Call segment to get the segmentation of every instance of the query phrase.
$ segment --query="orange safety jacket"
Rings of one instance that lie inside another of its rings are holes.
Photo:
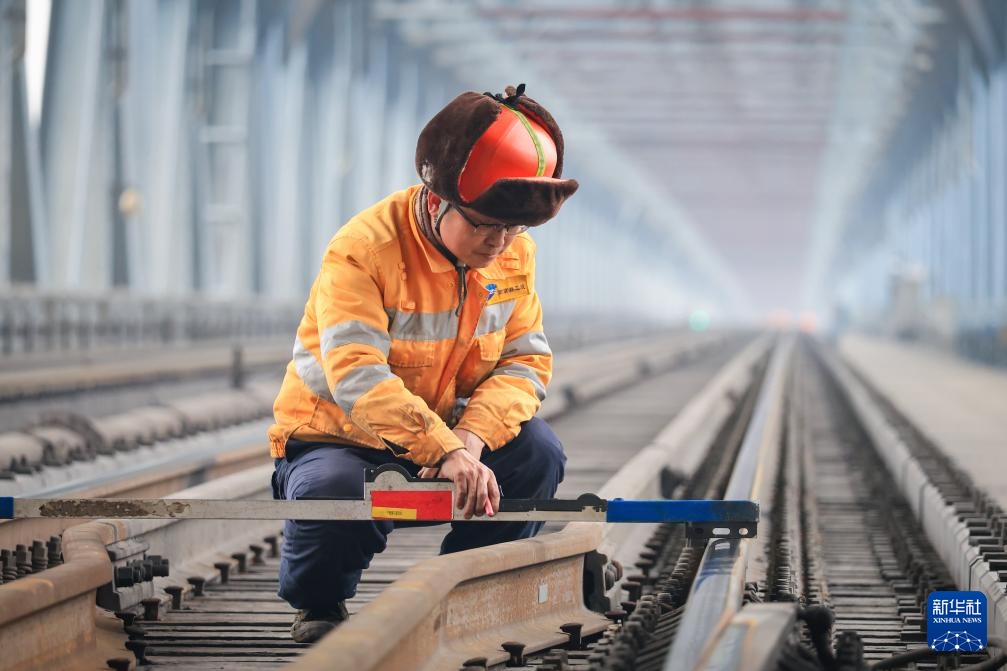
[[[272,457],[283,457],[288,438],[388,449],[422,466],[436,465],[449,452],[464,446],[448,425],[461,409],[456,426],[473,432],[494,450],[509,442],[539,409],[552,373],[552,354],[542,330],[541,306],[534,288],[534,241],[525,233],[514,238],[509,247],[486,268],[459,270],[424,237],[416,221],[414,207],[421,185],[394,193],[351,219],[330,241],[308,299],[282,386],[274,405],[275,422],[268,431]]]

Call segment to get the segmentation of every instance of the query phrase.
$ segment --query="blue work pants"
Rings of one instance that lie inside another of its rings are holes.
[[[326,610],[355,595],[362,571],[368,567],[374,554],[385,550],[388,535],[395,528],[419,523],[385,521],[331,522],[290,520],[285,523],[279,582],[279,596],[298,609]],[[290,499],[305,497],[363,497],[364,469],[393,462],[402,465],[414,476],[420,468],[385,451],[363,448],[289,440],[286,458],[277,459],[273,480],[273,498]],[[566,458],[559,440],[546,422],[537,417],[523,423],[520,433],[512,441],[495,451],[484,450],[481,461],[493,471],[505,498],[552,498],[563,477]],[[533,536],[541,529],[542,522],[455,522],[441,544],[441,554],[445,554]]]

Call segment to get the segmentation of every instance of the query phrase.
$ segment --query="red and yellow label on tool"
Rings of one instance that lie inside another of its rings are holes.
[[[372,519],[430,521],[450,521],[452,517],[452,491],[415,491],[411,492],[395,491],[371,491]]]

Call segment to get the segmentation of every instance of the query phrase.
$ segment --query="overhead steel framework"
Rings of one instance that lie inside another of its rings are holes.
[[[203,295],[226,299],[259,294],[276,299],[300,300],[318,267],[325,244],[343,221],[389,192],[416,181],[412,157],[419,128],[448,100],[465,87],[497,89],[524,76],[563,121],[567,117],[578,147],[571,152],[569,173],[582,178],[583,190],[557,222],[534,233],[541,239],[539,282],[544,298],[560,311],[616,311],[679,319],[694,307],[725,308],[742,303],[742,293],[721,260],[691,229],[686,215],[655,191],[639,165],[589,122],[566,109],[521,61],[477,73],[446,66],[443,50],[435,44],[419,45],[405,26],[391,24],[378,4],[361,1],[274,3],[261,0],[52,1],[48,29],[39,39],[48,39],[42,110],[36,126],[22,112],[27,73],[21,52],[8,46],[24,44],[25,0],[2,0],[4,44],[0,97],[4,147],[14,144],[18,151],[3,151],[6,190],[24,184],[0,220],[0,281],[58,291],[123,289],[143,295]],[[608,155],[604,168],[598,166],[597,151]]]
[[[1007,6],[1000,2],[962,2],[955,3],[933,38],[936,43],[933,72],[917,90],[885,151],[866,176],[869,186],[850,206],[852,217],[833,253],[831,267],[843,320],[896,334],[951,344],[963,352],[989,362],[1007,363],[1007,198],[1004,187],[1007,182]]]
[[[376,13],[395,23],[412,44],[433,50],[437,62],[457,72],[463,81],[482,81],[488,72],[527,72],[552,105],[562,108],[573,153],[585,158],[578,166],[622,196],[642,206],[649,224],[720,280],[728,294],[764,309],[777,305],[793,305],[801,270],[806,279],[805,305],[819,305],[828,289],[827,275],[849,211],[917,83],[931,69],[931,27],[943,17],[942,9],[928,0],[900,0],[878,4],[859,0],[674,2],[568,2],[564,0],[460,3],[449,0],[381,0]]]
[[[623,311],[676,319],[699,307],[741,316],[765,314],[778,305],[828,311],[840,293],[849,301],[882,304],[895,243],[877,232],[922,215],[926,189],[954,181],[941,172],[971,133],[970,158],[982,174],[961,177],[961,203],[969,203],[970,258],[984,279],[954,280],[989,288],[982,304],[974,288],[967,303],[996,323],[1003,300],[1003,253],[977,254],[973,247],[1004,237],[1002,208],[995,191],[1004,152],[999,122],[1006,9],[996,0],[577,0],[304,0],[282,4],[265,0],[51,0],[42,115],[36,127],[26,114],[25,16],[46,2],[0,1],[0,204],[0,268],[0,282],[27,283],[53,290],[121,288],[148,295],[264,296],[299,301],[318,266],[322,248],[341,223],[385,194],[416,181],[412,155],[416,136],[425,121],[460,89],[498,90],[522,82],[555,113],[568,140],[567,172],[583,184],[556,222],[533,232],[540,243],[539,282],[545,300],[560,311]],[[926,264],[933,278],[972,272],[936,253]],[[931,279],[934,300],[954,294],[950,280]]]

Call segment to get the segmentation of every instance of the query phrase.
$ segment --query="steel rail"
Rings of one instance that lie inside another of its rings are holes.
[[[642,542],[638,536],[626,536],[627,525],[575,522],[554,534],[428,559],[409,570],[371,602],[291,665],[292,671],[403,669],[428,670],[458,668],[468,658],[485,657],[487,666],[508,663],[509,654],[501,650],[500,640],[522,641],[529,652],[568,642],[560,627],[565,622],[581,623],[583,636],[599,631],[608,621],[585,607],[586,558],[601,549],[614,555],[622,545]],[[636,496],[659,492],[661,467],[700,463],[693,452],[706,452],[708,443],[698,442],[697,436],[711,437],[710,425],[725,419],[724,406],[733,402],[751,381],[753,364],[765,354],[770,340],[762,337],[743,350],[658,437],[618,471],[600,490],[605,495]],[[613,597],[617,602],[620,595],[616,586]]]
[[[758,551],[752,549],[750,540],[713,540],[708,542],[694,582],[675,639],[664,666],[665,671],[685,671],[697,668],[709,646],[716,641],[741,607],[744,594],[749,555],[762,556]],[[747,431],[724,496],[729,499],[742,495],[760,504],[763,508],[764,519],[768,519],[767,509],[774,461],[778,451],[787,368],[793,347],[793,340],[787,339],[775,348]]]
[[[151,448],[99,458],[98,462],[88,462],[90,475],[53,483],[47,487],[28,490],[25,494],[37,497],[65,496],[92,497],[158,497],[268,463],[268,448],[261,438],[265,425],[258,421],[253,423],[256,429],[238,426],[167,442]],[[13,548],[19,544],[31,545],[34,539],[50,538],[87,519],[50,518],[0,519],[0,548]],[[153,462],[128,465],[128,458],[136,459],[138,455],[145,455]],[[191,449],[172,455],[171,450],[178,451],[185,444]],[[22,494],[14,487],[10,487],[17,496]],[[94,519],[107,516],[95,514]]]
[[[64,564],[39,574],[0,585],[0,645],[11,668],[34,668],[94,646],[95,624],[92,615],[96,588],[111,585],[112,564],[109,560],[109,547],[117,557],[123,552],[158,553],[172,557],[172,575],[201,576],[209,583],[222,575],[221,562],[230,563],[227,546],[261,542],[263,523],[255,523],[256,531],[237,539],[233,536],[243,534],[241,523],[229,521],[163,519],[159,520],[101,520],[73,526],[64,535]],[[263,466],[229,476],[174,495],[208,499],[221,494],[247,499],[267,497],[270,466]],[[141,599],[159,599],[163,604],[172,600],[159,589],[167,586],[189,592],[195,588],[170,576],[130,588],[118,597],[120,606],[125,608]],[[565,569],[568,579],[578,575],[576,591],[582,590],[583,552],[578,552]],[[657,352],[652,360],[664,361],[673,368],[680,355],[691,359],[696,348],[694,342],[689,344],[689,354]],[[546,561],[543,575],[552,576],[561,563]],[[647,375],[646,366],[632,366],[638,376]],[[530,559],[543,562],[545,557],[532,550]],[[604,528],[598,523],[582,523],[586,529]],[[540,539],[534,539],[531,544],[519,545],[523,554]],[[102,493],[107,496],[115,482],[103,485]],[[600,621],[597,615],[588,614],[583,622]],[[38,636],[42,632],[50,632],[53,627],[58,629],[58,635]],[[722,339],[710,339],[706,346],[718,345]],[[15,521],[0,524],[0,529],[17,525]],[[545,593],[563,593],[547,587]],[[542,593],[536,583],[535,599]],[[553,411],[560,415],[566,408]]]
[[[839,603],[832,603],[825,579],[825,565],[848,569],[852,563],[846,547],[815,548],[807,585],[783,583],[781,602],[748,604],[737,612],[730,623],[705,650],[698,668],[707,671],[730,669],[737,671],[763,671],[784,666],[809,652],[794,646],[795,621],[799,608],[796,598],[803,593],[813,603],[835,608],[836,628],[849,628],[852,621],[858,633],[846,631],[833,643],[826,613],[804,611],[799,618],[804,620],[820,661],[828,668],[828,659],[860,654],[875,662],[870,668],[901,668],[912,661],[934,657],[937,653],[926,646],[906,651],[909,642],[925,643],[925,616],[904,613],[903,606],[889,613],[876,610],[877,600],[850,598],[851,588],[859,594],[879,594],[878,588],[890,582],[916,591],[916,605],[925,609],[927,591],[950,589],[979,590],[987,594],[990,659],[967,668],[999,668],[1005,658],[1002,654],[1007,616],[1004,575],[996,563],[1002,557],[1003,541],[995,522],[998,509],[970,482],[962,489],[946,475],[946,468],[935,447],[917,442],[914,431],[894,409],[894,402],[873,391],[828,348],[808,346],[795,366],[790,421],[801,415],[810,425],[802,428],[788,427],[788,440],[802,442],[805,449],[790,452],[786,466],[792,473],[783,479],[793,487],[798,469],[809,468],[804,476],[814,478],[813,458],[830,483],[819,480],[810,500],[775,501],[770,505],[811,515],[813,520],[790,531],[785,518],[765,521],[793,539],[810,532],[802,541],[814,545],[822,523],[833,528],[874,529],[899,539],[891,543],[867,531],[860,538],[872,538],[871,555],[898,557],[898,568],[858,563],[855,582],[833,574]],[[822,388],[833,389],[843,417],[824,418],[796,405],[821,402],[826,398],[801,374],[802,364],[813,360]],[[825,434],[830,421],[842,427],[856,426],[866,434],[861,439],[835,441]],[[793,545],[786,552],[791,579],[809,567]],[[768,575],[766,598],[773,599],[780,574]],[[872,511],[880,500],[885,502],[883,521]],[[785,539],[773,533],[760,537],[782,545]],[[870,458],[857,467],[857,451]],[[858,543],[846,535],[841,546]],[[824,510],[817,510],[818,502],[827,502]]]
[[[263,443],[254,443],[245,441],[222,450],[212,450],[202,455],[184,455],[171,459],[158,460],[157,465],[146,468],[111,470],[100,477],[79,479],[34,493],[39,496],[64,496],[71,493],[75,496],[88,497],[155,497],[178,491],[193,485],[214,480],[268,463],[268,447]],[[87,521],[82,518],[51,518],[0,519],[0,548],[12,548],[19,544],[31,545],[33,540],[60,534],[69,528]]]
[[[0,371],[0,401],[32,399],[53,395],[60,395],[83,390],[91,391],[111,387],[145,384],[167,380],[178,380],[229,373],[237,366],[245,371],[283,365],[291,358],[289,343],[249,344],[236,347],[188,348],[139,359],[133,358],[134,353],[125,353],[121,359],[96,363],[82,363],[51,368],[11,371]]]
[[[63,535],[63,565],[0,586],[0,647],[4,652],[4,668],[23,670],[39,668],[93,647],[95,639],[94,607],[97,590],[112,585],[115,566],[111,557],[137,556],[146,552],[170,557],[175,574],[181,565],[190,564],[182,573],[211,579],[216,572],[211,563],[219,559],[219,551],[206,549],[222,544],[221,539],[235,540],[246,536],[257,539],[274,528],[275,523],[222,521],[187,522],[180,520],[99,520],[71,527]],[[192,497],[225,496],[248,498],[267,496],[271,466],[264,465],[179,492]],[[138,604],[144,599],[157,598],[152,580],[117,589],[108,595],[116,601],[118,611]]]
[[[51,395],[61,395],[84,390],[92,391],[106,388],[180,380],[223,374],[233,374],[236,368],[246,372],[284,365],[291,359],[289,343],[272,341],[268,343],[253,343],[231,346],[195,347],[150,353],[125,352],[119,359],[75,363],[47,368],[34,368],[27,370],[0,370],[0,400],[7,401],[42,398]],[[656,338],[663,347],[656,348],[672,354],[679,354],[691,347],[700,347],[720,341],[723,336],[719,334],[674,333]],[[621,354],[631,360],[644,357],[646,343],[654,349],[654,337],[636,343],[637,349]],[[610,348],[604,345],[597,348],[603,350]]]
[[[989,563],[998,554],[986,552],[978,543],[970,542],[976,531],[953,502],[946,499],[921,462],[913,453],[906,438],[892,422],[867,385],[856,377],[849,366],[845,364],[832,352],[817,348],[817,354],[848,400],[910,507],[916,519],[924,529],[931,544],[936,549],[959,589],[983,591],[988,599],[988,626],[990,637],[1007,638],[1007,583],[1002,578],[1002,573]]]
[[[13,406],[7,408],[7,420],[21,427],[32,417],[38,417],[37,427],[4,434],[0,452],[0,462],[10,458],[15,475],[4,493],[17,496],[52,496],[115,479],[125,472],[171,468],[200,455],[216,455],[234,448],[228,443],[259,443],[267,426],[254,423],[271,412],[272,399],[279,380],[252,382],[240,391],[228,392],[221,404],[213,405],[213,391],[207,394],[208,404],[167,403],[167,408],[151,405],[108,415],[111,401],[96,403],[91,411],[104,415],[92,424],[82,406],[73,413],[54,405],[51,417],[29,406],[25,417]],[[548,420],[587,402],[634,383],[649,374],[664,372],[702,353],[729,343],[737,337],[727,334],[676,334],[653,341],[635,341],[619,350],[609,346],[591,347],[558,359],[551,392],[538,414]],[[221,424],[230,427],[220,440],[205,432]],[[49,435],[34,435],[38,432],[55,431],[60,444],[48,445]],[[248,429],[259,434],[251,439],[242,437]],[[66,441],[76,441],[75,454]],[[0,480],[5,466],[0,463]]]
[[[662,490],[660,478],[640,478],[640,473],[658,474],[664,469],[671,469],[684,480],[695,474],[706,454],[694,446],[713,444],[721,428],[729,419],[750,382],[750,373],[758,361],[768,352],[770,341],[768,335],[754,342],[719,371],[715,377],[694,397],[658,435],[599,490],[598,495],[603,498],[654,498],[666,495]],[[604,539],[597,551],[628,566],[637,560],[655,529],[621,525],[607,525]],[[626,595],[614,594],[611,601],[618,603]],[[695,496],[705,496],[700,491]]]
[[[150,492],[154,494],[168,493],[191,483],[183,478],[198,475],[201,468],[214,469],[222,462],[229,462],[237,455],[241,455],[263,435],[268,424],[259,419],[237,425],[164,441],[132,451],[99,456],[95,462],[78,462],[62,467],[48,467],[39,474],[19,477],[10,483],[6,493],[23,497],[54,497],[73,493],[83,496],[144,496],[146,482],[157,479],[161,472],[177,471],[183,479],[177,487]],[[560,391],[549,395],[539,414],[544,419],[553,419],[571,410],[578,404],[604,395],[636,381],[645,373],[665,370],[704,351],[724,345],[729,336],[717,335],[695,339],[677,333],[666,342],[676,345],[665,352],[657,351],[650,345],[639,343],[627,350],[615,350],[606,345],[587,349],[560,359],[552,385]],[[127,483],[133,480],[143,483],[142,492]],[[226,474],[213,471],[205,476]],[[608,382],[600,386],[599,378]],[[231,467],[226,472],[239,470]]]

